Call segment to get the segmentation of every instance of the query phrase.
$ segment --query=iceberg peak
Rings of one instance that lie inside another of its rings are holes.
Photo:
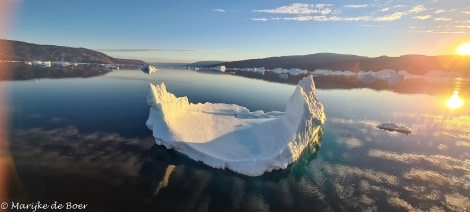
[[[174,149],[193,159],[215,168],[226,168],[245,175],[258,176],[269,171],[286,168],[290,164],[297,160],[301,153],[316,136],[325,120],[325,116],[323,106],[316,96],[313,78],[311,75],[301,80],[287,103],[285,113],[279,112],[250,111],[245,107],[232,104],[214,103],[189,103],[187,97],[177,97],[167,91],[164,83],[157,85],[150,84],[150,92],[147,98],[147,103],[151,106],[149,117],[146,123],[149,129],[152,130],[157,144]]]

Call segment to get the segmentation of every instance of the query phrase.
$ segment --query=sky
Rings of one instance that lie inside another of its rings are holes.
[[[48,0],[2,0],[10,3],[11,16],[7,32],[0,34],[3,38],[39,44],[47,44],[94,49],[114,57],[140,59],[149,62],[191,62],[209,60],[233,61],[237,60],[290,55],[300,55],[329,52],[374,57],[385,55],[390,56],[398,56],[408,54],[443,55],[454,54],[457,46],[465,42],[470,42],[470,2],[466,0],[313,0],[309,1],[293,0],[240,0],[234,1],[216,0]]]

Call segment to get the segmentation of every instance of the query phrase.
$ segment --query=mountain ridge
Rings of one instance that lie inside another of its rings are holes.
[[[54,45],[44,45],[12,40],[0,39],[0,60],[8,60],[31,61],[37,60],[40,61],[58,61],[77,62],[90,63],[113,64],[136,65],[148,64],[141,60],[115,58],[94,50],[80,47],[70,47]]]
[[[317,69],[323,69],[335,71],[377,71],[385,69],[404,70],[414,74],[422,74],[431,71],[461,72],[467,74],[470,72],[470,56],[450,55],[430,56],[414,54],[404,55],[397,57],[384,56],[374,57],[368,57],[349,54],[323,53],[318,53],[314,54],[271,57],[256,59],[252,59],[228,62],[211,65],[206,67],[213,67],[223,65],[228,69],[237,68],[247,68],[264,67],[268,69],[281,68],[287,68],[285,69],[296,68],[305,69],[309,71],[313,71]]]

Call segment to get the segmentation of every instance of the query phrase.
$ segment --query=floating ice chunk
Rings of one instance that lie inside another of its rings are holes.
[[[296,76],[302,74],[306,74],[308,73],[307,70],[297,69],[299,68],[294,68],[289,70],[289,75],[294,76]]]
[[[351,71],[335,71],[319,69],[317,69],[311,73],[314,75],[332,76],[353,76],[357,74]]]
[[[407,134],[409,134],[411,133],[411,129],[405,126],[401,126],[396,124],[397,123],[382,123],[377,126],[380,129],[382,129],[390,131],[395,131]]]
[[[359,74],[356,78],[357,81],[366,82],[372,82],[376,80],[376,78],[375,74],[367,72],[368,73]]]
[[[272,70],[271,71],[277,74],[282,74],[285,73],[286,74],[290,71],[287,69],[280,68],[276,68]]]
[[[266,113],[262,111],[250,112],[247,108],[233,104],[213,103],[195,104],[189,103],[187,97],[176,97],[167,91],[164,84],[156,85],[150,84],[150,92],[147,98],[147,103],[151,106],[149,117],[146,123],[149,129],[152,130],[157,144],[174,149],[195,160],[200,161],[214,168],[226,168],[245,175],[258,176],[268,171],[285,168],[291,163],[297,160],[303,150],[318,133],[326,118],[324,112],[323,106],[316,96],[313,76],[308,76],[300,81],[293,94],[289,99],[284,113],[278,112],[272,112]]]
[[[151,74],[157,72],[158,70],[157,68],[151,65],[145,65],[141,67],[141,71],[145,72],[143,73]]]

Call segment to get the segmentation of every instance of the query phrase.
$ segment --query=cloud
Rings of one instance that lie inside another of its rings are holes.
[[[283,6],[273,9],[252,10],[254,11],[252,12],[277,14],[294,15],[298,16],[285,17],[281,18],[272,18],[271,20],[303,21],[317,21],[321,22],[332,21],[393,21],[401,19],[402,17],[412,13],[419,13],[428,9],[421,5],[415,6],[408,10],[395,12],[391,14],[377,17],[371,16],[365,16],[347,17],[338,15],[340,12],[340,10],[333,11],[331,4],[309,4],[295,3],[288,6]],[[361,8],[372,7],[368,4],[350,4],[348,5],[343,5],[344,8]],[[388,11],[391,9],[407,7],[403,5],[396,5],[391,7],[385,8],[379,11]],[[265,18],[254,18],[251,20],[258,21],[266,21],[270,19]],[[423,20],[429,18],[424,16],[415,16],[415,19],[419,19]]]
[[[298,16],[296,17],[290,17],[284,18],[284,20],[301,21],[308,21],[312,20],[319,21],[326,21],[328,20],[326,16]]]
[[[446,9],[433,9],[428,5],[419,5],[409,6],[398,4],[400,5],[368,4],[348,4],[335,7],[333,4],[315,4],[293,3],[293,4],[270,9],[265,9],[253,10],[251,11],[256,13],[277,14],[275,17],[252,18],[253,21],[293,21],[335,22],[390,22],[405,19],[411,20],[414,19],[419,20],[450,21],[455,20],[460,23],[465,23],[458,17],[454,16],[438,17],[433,19],[433,15],[443,13],[459,12],[470,15],[470,10]],[[368,8],[373,9],[364,15],[356,16],[356,14],[347,14],[345,13],[352,10],[342,10],[341,8]],[[433,11],[426,14],[420,14],[425,11]],[[462,33],[460,32],[445,32],[448,33]]]
[[[395,12],[395,13],[388,15],[380,17],[377,17],[373,19],[376,21],[392,21],[400,19],[402,19],[400,18],[406,14],[403,12]]]
[[[318,8],[323,9],[321,8],[330,7],[334,5],[332,4],[316,4],[315,6]]]
[[[320,12],[320,14],[325,15],[329,14],[333,11],[329,8],[324,8],[326,9],[322,9]]]
[[[368,4],[364,4],[358,5],[350,4],[352,5],[345,5],[342,7],[349,8],[362,8],[369,7],[369,5]]]
[[[326,7],[330,6],[330,4],[316,4],[318,5],[310,4],[294,3],[294,4],[287,6],[283,6],[273,9],[271,9],[253,10],[253,12],[265,13],[280,14],[306,14],[304,15],[311,14],[327,14],[331,13],[332,9]]]
[[[253,21],[261,21],[264,22],[269,20],[266,18],[252,18]]]
[[[433,19],[436,21],[452,21],[452,19],[450,18],[442,17],[440,17],[438,18]]]
[[[392,9],[401,8],[406,7],[406,5],[394,5],[396,6],[388,7],[384,8],[379,10],[379,12],[387,12]]]
[[[392,8],[388,7],[386,8],[384,8],[378,11],[382,12],[387,12]]]
[[[417,13],[422,12],[427,10],[424,6],[420,5],[419,5],[417,6],[416,6],[409,10],[408,13]]]
[[[318,21],[320,22],[331,21],[335,22],[340,21],[368,21],[372,20],[372,17],[368,16],[351,17],[347,17],[329,16],[331,17],[325,16],[299,16],[295,17],[287,17],[282,20],[295,21]]]
[[[227,10],[216,8],[218,9],[213,9],[213,11],[221,13],[225,13],[226,11]]]
[[[432,17],[430,15],[427,15],[423,16],[416,16],[412,17],[413,19],[424,20],[430,19]]]

